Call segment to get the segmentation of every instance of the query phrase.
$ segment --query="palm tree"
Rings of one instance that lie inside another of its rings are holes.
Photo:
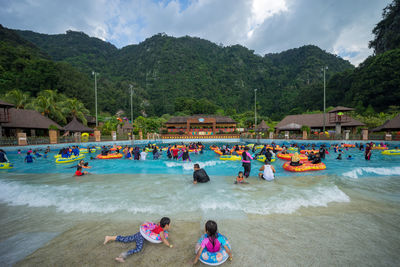
[[[66,122],[66,118],[61,111],[61,103],[65,98],[66,97],[61,94],[57,94],[57,92],[52,90],[44,90],[38,94],[37,98],[32,102],[31,107],[39,112],[43,115],[53,119],[59,122],[67,123]]]
[[[5,100],[13,104],[18,109],[24,109],[32,100],[30,97],[30,96],[29,92],[22,92],[21,90],[15,89],[5,94]]]
[[[87,120],[85,116],[85,115],[89,114],[89,110],[87,110],[82,102],[75,98],[71,99],[66,99],[66,100],[62,102],[62,110],[61,110],[65,117],[75,117],[81,121],[85,125],[87,125]]]

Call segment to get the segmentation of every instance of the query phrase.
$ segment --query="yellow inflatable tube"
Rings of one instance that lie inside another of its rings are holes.
[[[72,156],[68,158],[57,158],[55,162],[58,163],[68,163],[83,159],[85,158],[85,155],[81,154],[83,155],[73,156]]]
[[[0,169],[9,169],[13,168],[13,164],[8,162],[2,162],[4,163],[0,163]]]

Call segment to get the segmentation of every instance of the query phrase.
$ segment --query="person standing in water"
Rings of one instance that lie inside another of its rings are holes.
[[[244,168],[244,174],[245,178],[248,178],[250,174],[251,168],[251,161],[253,158],[248,151],[249,151],[249,148],[247,146],[244,148],[244,152],[242,154],[242,165]]]
[[[371,145],[367,143],[366,145],[365,152],[365,160],[370,160],[371,154],[372,156]]]

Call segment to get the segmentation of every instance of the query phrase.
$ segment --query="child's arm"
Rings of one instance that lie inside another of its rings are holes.
[[[204,248],[202,247],[200,247],[193,262],[193,264],[196,264],[197,263]]]
[[[264,171],[264,165],[261,167],[260,167],[259,171]]]
[[[171,245],[165,237],[164,232],[165,231],[161,231],[160,234],[161,239],[164,244],[171,248],[174,246],[172,245]]]
[[[224,245],[224,247],[229,256],[229,260],[232,260],[232,254],[230,250],[227,245]]]

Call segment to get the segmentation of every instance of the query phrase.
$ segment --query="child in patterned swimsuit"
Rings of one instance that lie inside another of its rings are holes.
[[[116,241],[126,243],[132,242],[136,242],[136,248],[120,254],[115,260],[119,262],[125,262],[125,260],[129,255],[140,252],[142,250],[144,242],[144,238],[139,231],[135,234],[130,236],[106,236],[105,239],[104,244],[108,243],[110,241]],[[170,223],[170,219],[167,217],[163,217],[160,221],[160,223],[151,231],[155,233],[155,234],[159,234],[163,243],[169,247],[171,248],[173,247],[164,236],[164,231],[169,229]]]

